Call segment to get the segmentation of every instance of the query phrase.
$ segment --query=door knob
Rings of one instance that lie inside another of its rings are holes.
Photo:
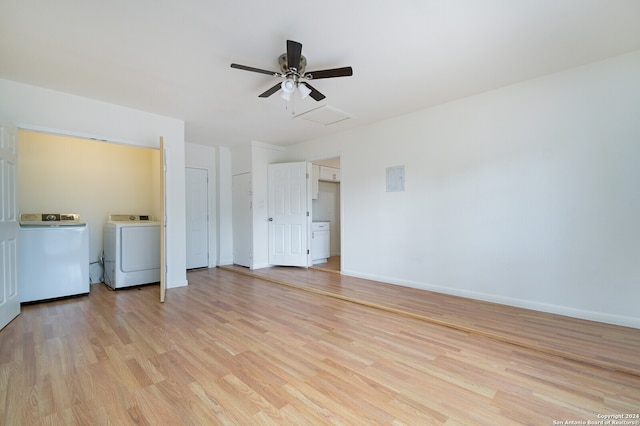
[[[274,219],[270,217],[269,219],[268,217],[268,221],[272,222],[273,220]]]

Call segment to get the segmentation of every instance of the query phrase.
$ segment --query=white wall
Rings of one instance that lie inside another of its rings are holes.
[[[232,158],[230,149],[226,147],[217,147],[218,157],[217,171],[218,185],[217,211],[218,251],[218,265],[227,265],[233,263],[233,236],[232,232],[233,226],[232,215]]]
[[[232,175],[235,175],[247,173],[252,173],[252,145],[250,142],[245,144],[237,145],[231,148],[231,169]]]
[[[342,249],[342,262],[344,274],[640,328],[640,242],[640,51],[544,77],[288,148],[290,160],[317,158],[341,151]],[[404,164],[406,171],[406,191],[385,193],[385,168]]]
[[[189,167],[206,170],[208,174],[208,254],[208,267],[215,267],[218,259],[217,246],[217,207],[216,205],[218,193],[217,189],[218,185],[216,162],[216,148],[189,143],[185,143],[185,167]]]
[[[30,130],[38,130],[65,135],[105,140],[139,146],[158,148],[160,135],[164,137],[166,154],[167,259],[167,288],[187,285],[185,256],[186,250],[185,227],[185,180],[184,121],[174,119],[37,87],[0,79],[0,115],[8,118],[20,128]]]

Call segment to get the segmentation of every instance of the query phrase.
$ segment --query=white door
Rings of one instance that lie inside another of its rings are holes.
[[[253,236],[252,227],[253,220],[252,215],[252,203],[251,172],[232,176],[232,200],[233,230],[233,264],[252,268],[252,240]]]
[[[16,129],[0,121],[0,329],[4,328],[8,323],[20,313],[20,307],[17,283],[17,250],[19,227],[17,215],[16,194],[16,173],[17,153],[16,149],[17,133]]]
[[[208,172],[206,169],[186,168],[186,268],[190,269],[208,267]]]
[[[272,164],[268,165],[269,206],[269,263],[273,265],[294,266],[301,266],[306,267],[310,265],[309,239],[311,219],[310,215],[311,193],[311,164],[304,162]]]
[[[160,271],[160,302],[164,303],[166,294],[166,275],[167,271],[166,254],[166,152],[164,146],[164,140],[162,136],[160,136],[159,145],[160,163],[160,200],[161,204],[160,209]]]

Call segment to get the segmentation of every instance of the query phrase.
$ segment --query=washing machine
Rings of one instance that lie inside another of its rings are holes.
[[[18,244],[18,294],[21,303],[34,302],[86,294],[90,292],[89,266],[90,262],[90,241],[89,228],[86,223],[80,222],[78,214],[38,213],[36,214],[21,214]]]
[[[104,283],[115,289],[159,282],[160,278],[161,249],[160,234],[160,223],[156,221],[149,215],[118,215],[109,215],[109,219],[105,224],[103,230],[103,249]]]

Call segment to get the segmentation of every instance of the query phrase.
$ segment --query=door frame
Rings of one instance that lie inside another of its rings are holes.
[[[160,181],[160,202],[161,206],[160,229],[160,255],[161,259],[160,266],[161,273],[160,278],[160,302],[164,304],[166,293],[166,276],[167,272],[166,253],[166,173],[166,153],[164,145],[164,140],[163,136],[160,136],[159,141],[160,159],[159,163]]]
[[[0,264],[2,268],[0,272],[0,293],[0,329],[2,329],[20,314],[20,307],[18,281],[18,255],[19,223],[17,202],[18,198],[17,189],[17,179],[18,135],[16,126],[6,119],[0,118],[0,129],[3,133],[0,137],[0,150],[2,163],[7,165],[6,175],[4,167],[0,168],[1,179],[0,184],[4,187],[0,189],[0,194],[6,199],[0,200],[0,249]],[[8,144],[1,143],[7,138]]]

